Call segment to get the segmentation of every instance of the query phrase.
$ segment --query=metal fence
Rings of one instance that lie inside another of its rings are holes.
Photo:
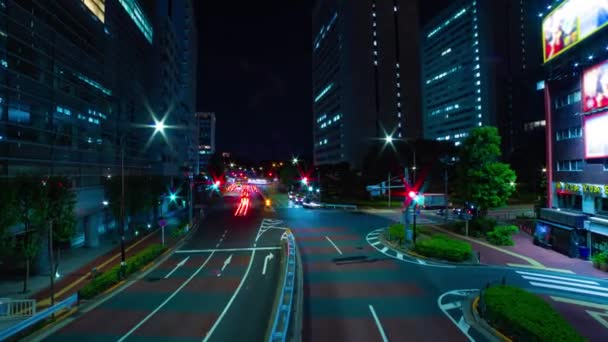
[[[287,241],[287,259],[285,265],[284,281],[283,282],[278,307],[276,308],[274,321],[269,339],[269,341],[279,341],[283,342],[286,340],[288,333],[290,319],[292,311],[293,303],[296,268],[296,246],[294,237],[291,232],[286,232],[284,235]]]
[[[39,322],[50,317],[54,314],[64,309],[68,309],[76,305],[78,301],[78,295],[74,294],[68,298],[46,309],[20,321],[17,323],[1,331],[0,332],[0,342],[10,338],[23,331],[33,326]]]
[[[321,203],[321,206],[324,208],[340,209],[349,210],[356,210],[358,209],[357,205],[345,204],[337,204]]]
[[[32,316],[36,313],[36,301],[31,299],[22,299],[0,298],[0,319],[3,320],[15,319],[27,317]]]

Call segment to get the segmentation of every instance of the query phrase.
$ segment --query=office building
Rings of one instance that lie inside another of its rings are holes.
[[[180,95],[180,87],[192,87],[192,81],[184,81],[183,56],[192,55],[192,38],[192,31],[188,31],[189,44],[176,44],[180,50],[171,50],[177,63],[157,58],[159,50],[170,51],[163,41],[170,30],[159,21],[158,2],[130,0],[49,1],[0,0],[0,176],[12,177],[23,173],[45,175],[65,175],[73,179],[77,195],[77,231],[71,245],[97,246],[100,232],[117,227],[107,214],[104,179],[119,176],[121,171],[121,156],[124,150],[124,167],[126,175],[173,175],[162,162],[167,159],[159,146],[167,144],[150,125],[163,112],[170,123],[174,118],[169,106],[166,113],[160,110],[154,86],[158,80],[157,71],[169,67],[178,69],[161,82],[162,87],[171,88],[167,96],[157,96],[163,101],[183,108],[179,112],[193,114],[192,88],[186,97]],[[192,15],[189,11],[182,20],[191,26]],[[21,228],[15,227],[17,235]]]
[[[602,242],[608,242],[608,76],[608,41],[607,37],[608,7],[597,1],[566,0],[542,13],[542,31],[544,44],[541,48],[545,63],[546,78],[544,83],[547,154],[547,208],[541,210],[536,231],[536,241],[570,256],[585,255],[580,246],[597,253],[602,247]]]
[[[216,114],[212,112],[202,112],[195,114],[198,137],[198,169],[195,173],[199,174],[207,171],[209,159],[216,150],[215,140]]]
[[[420,134],[419,56],[415,49],[418,42],[418,10],[416,1],[397,0],[350,1],[340,0],[322,0],[317,2],[313,12],[312,29],[313,96],[312,101],[313,109],[314,165],[331,164],[347,162],[355,169],[360,169],[363,158],[372,143],[389,136],[398,139],[418,138]]]

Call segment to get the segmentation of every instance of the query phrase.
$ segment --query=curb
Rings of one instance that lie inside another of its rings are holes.
[[[486,266],[488,265],[479,263],[460,262],[454,262],[438,259],[427,257],[419,254],[410,250],[402,249],[395,248],[393,243],[389,242],[384,235],[384,228],[380,235],[380,240],[384,246],[397,252],[406,254],[414,258],[430,262],[437,264],[440,264],[452,266]]]
[[[296,276],[297,280],[297,289],[296,287],[297,294],[295,307],[295,311],[293,317],[292,342],[300,342],[302,339],[302,326],[303,304],[304,291],[303,286],[304,274],[302,261],[300,252],[299,248],[296,243],[296,262],[297,272]]]
[[[489,341],[502,342],[513,342],[512,340],[494,328],[479,315],[478,307],[480,299],[480,295],[478,293],[474,293],[465,298],[462,308],[465,320]]]
[[[286,275],[284,271],[284,264],[286,261],[286,255],[285,250],[284,241],[281,241],[281,250],[279,268],[280,272],[274,298],[273,303],[272,309],[270,317],[274,317],[276,314],[279,306],[279,302],[281,290],[281,285],[283,282],[283,280]],[[264,341],[271,341],[272,337],[271,335],[273,327],[273,322],[271,318],[267,326]]]

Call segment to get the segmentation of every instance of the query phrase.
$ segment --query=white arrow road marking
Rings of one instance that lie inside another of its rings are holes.
[[[334,247],[338,252],[341,256],[343,254],[342,252],[334,242],[327,236],[326,237],[326,238]]]
[[[171,275],[180,267],[184,265],[190,257],[188,256],[176,265],[164,278],[166,279]]]
[[[262,273],[262,275],[265,275],[267,267],[267,263],[274,258],[273,254],[270,252],[265,258]]]
[[[225,269],[230,263],[232,259],[233,254],[229,254],[231,255],[225,260],[220,272],[218,272],[217,277],[220,277],[221,275],[221,271],[222,273]]]

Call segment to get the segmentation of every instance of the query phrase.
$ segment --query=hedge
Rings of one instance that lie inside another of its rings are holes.
[[[485,306],[484,319],[495,328],[515,341],[550,341],[555,342],[564,341],[584,341],[584,339],[557,311],[541,298],[534,294],[516,287],[499,285],[488,288],[483,293],[483,302]]]
[[[109,270],[100,274],[78,291],[80,299],[89,299],[103,292],[119,282],[120,280],[120,265],[116,265]],[[150,246],[138,253],[126,259],[127,266],[125,276],[132,274],[139,270],[152,261],[165,251],[167,247],[157,244]]]
[[[394,241],[398,243],[398,244],[402,244],[404,240],[405,236],[404,228],[404,224],[397,223],[399,224],[394,224],[389,227],[388,234],[388,238],[390,241]]]
[[[518,228],[513,225],[505,225],[503,226],[496,226],[493,230],[488,232],[486,236],[487,240],[491,243],[495,245],[504,246],[510,246],[514,245],[514,241],[512,239],[512,235],[518,232]]]
[[[470,244],[463,241],[451,239],[446,236],[441,234],[437,234],[428,239],[417,242],[413,250],[424,256],[450,261],[461,262],[470,259],[472,252],[472,248]]]

